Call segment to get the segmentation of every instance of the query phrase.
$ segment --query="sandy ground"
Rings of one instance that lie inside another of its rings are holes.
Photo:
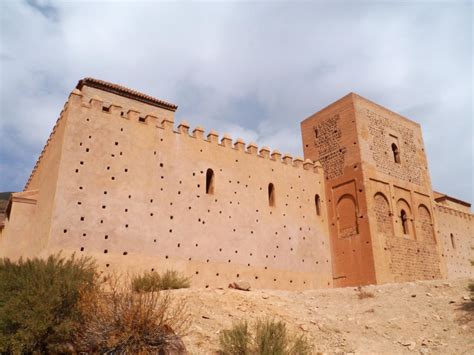
[[[304,332],[314,347],[314,353],[373,353],[402,354],[406,353],[437,354],[474,354],[474,313],[466,311],[463,307],[470,302],[467,279],[445,281],[441,280],[364,287],[363,290],[373,294],[373,297],[360,299],[356,288],[333,289],[298,292],[263,290],[252,290],[248,292],[230,289],[188,289],[171,291],[178,296],[186,298],[192,321],[188,333],[183,339],[190,354],[215,354],[219,344],[218,340],[220,331],[231,327],[236,321],[245,320],[252,322],[259,318],[269,317],[285,321],[292,332]]]

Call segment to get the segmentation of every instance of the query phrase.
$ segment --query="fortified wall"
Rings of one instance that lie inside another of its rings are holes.
[[[103,268],[131,272],[176,269],[192,277],[193,286],[227,286],[230,281],[238,279],[250,280],[255,287],[300,289],[332,286],[332,280],[322,170],[317,164],[238,140],[234,141],[225,135],[221,138],[212,130],[206,136],[199,126],[191,131],[186,123],[173,127],[173,106],[156,107],[148,103],[140,103],[108,91],[105,83],[85,79],[71,95],[55,130],[25,190],[41,190],[45,179],[56,189],[40,195],[30,214],[37,214],[28,238],[17,247],[15,239],[21,235],[21,225],[6,226],[2,250],[15,257],[62,250],[90,255],[97,259]],[[16,219],[16,203],[10,213],[10,223]],[[34,245],[27,245],[36,238]],[[42,215],[47,209],[49,216]]]
[[[248,281],[256,288],[307,289],[438,278],[472,276],[473,222],[469,204],[432,191],[426,157],[419,125],[357,95],[350,94],[302,122],[303,145],[305,160],[236,139],[197,127],[192,129],[184,122],[175,127],[174,116],[177,106],[121,86],[88,78],[80,81],[70,96],[23,191],[12,195],[6,211],[7,217],[0,231],[0,255],[12,258],[47,255],[59,251],[93,256],[103,271],[117,271],[131,274],[144,271],[174,269],[192,277],[192,287],[226,287],[229,282],[239,279]]]

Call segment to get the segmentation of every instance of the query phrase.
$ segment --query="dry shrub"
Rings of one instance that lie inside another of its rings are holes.
[[[54,353],[63,352],[70,347],[75,334],[82,323],[82,315],[78,307],[81,294],[86,292],[92,294],[98,291],[99,287],[96,266],[92,259],[85,257],[63,257],[59,254],[43,259],[37,258],[13,262],[8,259],[0,259],[0,353]]]
[[[172,294],[168,292],[155,292],[139,293],[133,292],[128,288],[120,288],[117,281],[112,279],[109,283],[109,292],[101,294],[93,293],[87,293],[83,295],[80,305],[82,312],[85,316],[85,321],[76,341],[78,350],[90,352],[130,354],[151,354],[172,352],[176,354],[185,353],[185,347],[180,337],[184,334],[189,324],[189,318],[185,301],[174,299]]]
[[[152,292],[161,290],[165,290],[185,288],[190,288],[190,279],[185,277],[181,275],[176,271],[172,270],[167,270],[164,274],[160,275],[160,274],[154,271],[150,272],[146,272],[142,275],[138,275],[133,277],[131,282],[133,291],[138,292]]]
[[[255,335],[252,335],[248,328],[248,324],[244,322],[237,323],[232,329],[222,331],[220,337],[220,354],[245,355],[249,354],[268,355],[302,355],[311,354],[312,347],[306,338],[303,334],[295,335],[289,334],[284,322],[267,319],[257,321],[254,327],[254,331]]]
[[[357,295],[359,299],[373,298],[375,297],[374,293],[364,290],[360,285],[357,290]]]

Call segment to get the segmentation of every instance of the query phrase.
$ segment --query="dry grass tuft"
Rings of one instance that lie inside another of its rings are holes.
[[[150,272],[146,272],[141,275],[134,276],[131,281],[132,290],[136,292],[153,292],[161,290],[165,290],[185,288],[190,288],[190,279],[181,275],[176,271],[171,270],[167,270],[164,274],[160,275],[160,274],[154,271]]]
[[[254,327],[255,336],[251,334],[247,322],[241,322],[234,325],[232,329],[222,331],[220,338],[220,354],[243,355],[251,354],[266,355],[300,355],[311,354],[312,347],[304,335],[290,335],[286,328],[286,324],[280,321],[267,319],[257,321]]]
[[[113,279],[109,282],[109,292],[100,294],[96,293],[84,294],[80,303],[81,311],[85,316],[84,324],[77,338],[78,350],[103,353],[138,354],[153,354],[162,352],[185,353],[186,349],[180,337],[184,334],[189,325],[189,318],[185,301],[174,299],[172,294],[168,292],[156,292],[136,293],[127,288],[120,288],[117,281]]]

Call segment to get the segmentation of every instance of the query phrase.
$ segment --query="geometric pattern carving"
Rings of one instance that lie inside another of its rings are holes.
[[[367,109],[366,113],[369,120],[369,129],[372,139],[370,146],[375,164],[379,171],[400,179],[420,185],[422,184],[422,167],[417,155],[417,148],[415,144],[414,131],[393,120],[391,120]],[[399,137],[400,145],[398,148],[400,163],[396,163],[393,158],[393,154],[389,139],[389,132],[396,132]]]

